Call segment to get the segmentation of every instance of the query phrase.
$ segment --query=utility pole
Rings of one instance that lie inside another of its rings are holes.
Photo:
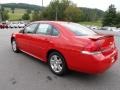
[[[0,4],[0,23],[2,20],[2,6]]]
[[[42,1],[42,9],[43,7],[43,0]]]
[[[56,17],[55,19],[57,22],[58,18],[58,9],[56,5]]]

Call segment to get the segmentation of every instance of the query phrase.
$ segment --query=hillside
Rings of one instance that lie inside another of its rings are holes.
[[[20,3],[8,3],[4,4],[0,4],[4,7],[9,8],[17,8],[24,9],[37,10],[42,10],[42,7],[37,5],[30,4]]]
[[[1,4],[2,6],[3,7],[7,10],[9,11],[9,18],[10,16],[9,20],[20,20],[22,16],[26,11],[27,9],[28,11],[28,9],[33,11],[34,10],[39,10],[40,11],[46,7],[42,7],[37,5],[30,4],[20,3],[7,3],[5,4]],[[98,9],[94,9],[82,7],[80,7],[80,11],[84,13],[82,16],[81,21],[85,20],[86,21],[94,21],[99,20],[103,17],[104,13],[103,11]],[[16,9],[14,11],[16,12],[12,13],[12,9]],[[83,18],[87,16],[88,17],[86,20]]]
[[[4,9],[9,11],[8,15],[9,13],[9,20],[21,20],[22,16],[26,11],[26,10],[30,9],[28,10],[34,11],[32,10],[37,10],[41,11],[42,9],[42,7],[37,5],[28,4],[22,3],[5,3],[7,4],[2,4],[1,3],[2,7],[6,8]],[[12,9],[14,9],[14,13],[12,13]]]
[[[84,7],[80,7],[80,11],[84,13],[81,19],[81,21],[85,20],[86,21],[94,21],[102,19],[104,15],[104,11],[103,11],[99,9],[93,9]],[[86,17],[88,18],[85,18]]]

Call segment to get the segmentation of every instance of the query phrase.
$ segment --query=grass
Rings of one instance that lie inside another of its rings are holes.
[[[102,26],[102,25],[101,21],[94,21],[90,22],[80,22],[80,24],[84,25],[97,26]]]
[[[16,8],[14,11],[14,13],[11,12],[13,11],[9,8],[7,8],[5,9],[9,11],[8,15],[9,13],[9,20],[13,20],[12,21],[16,20],[20,20],[21,19],[23,15],[26,11],[25,9],[20,9]]]
[[[13,20],[12,21],[16,20],[20,20],[21,19],[23,14],[19,13],[16,13],[12,14],[14,13],[9,13],[9,20]]]

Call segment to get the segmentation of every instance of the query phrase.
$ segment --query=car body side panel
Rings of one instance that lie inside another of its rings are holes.
[[[23,34],[19,33],[15,34],[17,36],[15,37],[18,44],[18,46],[20,49],[28,54],[33,56],[43,61],[47,62],[47,57],[46,57],[49,50],[53,49],[58,51],[63,55],[65,59],[69,69],[83,72],[90,73],[96,73],[104,71],[110,67],[117,59],[117,50],[115,46],[111,51],[107,51],[110,53],[108,54],[103,54],[103,53],[95,55],[90,55],[82,54],[81,51],[88,45],[89,47],[90,43],[96,42],[94,41],[96,38],[96,36],[92,36],[92,39],[94,38],[94,40],[87,39],[89,38],[85,37],[79,37],[75,38],[72,33],[68,32],[69,31],[65,28],[57,24],[53,23],[50,24],[54,25],[59,31],[60,29],[61,34],[58,36],[43,35],[35,34]],[[114,42],[113,38],[106,38],[102,40],[100,40],[96,43],[100,43],[103,42],[101,46],[102,48],[102,49],[107,47],[111,45],[112,44],[108,42],[110,42],[114,43]]]
[[[30,38],[32,38],[30,42],[31,44],[30,45],[30,49],[31,47],[30,53],[40,58],[45,61],[44,55],[45,57],[46,52],[48,49],[49,47],[50,49],[50,42],[49,38],[50,40],[49,36],[46,36],[35,34],[31,36],[33,37]]]
[[[30,50],[29,44],[30,46],[29,40],[30,42],[31,38],[29,34],[17,34],[16,36],[16,40],[19,48],[27,52],[30,52],[31,48]]]

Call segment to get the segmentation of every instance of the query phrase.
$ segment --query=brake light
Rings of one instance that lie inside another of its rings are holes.
[[[84,51],[90,51],[91,52],[100,51],[100,46],[93,42],[94,43],[91,43],[84,48]]]
[[[102,53],[100,48],[97,44],[93,43],[91,43],[91,44],[85,47],[83,51],[80,52],[83,54],[90,54],[88,55],[95,54],[101,54]]]

